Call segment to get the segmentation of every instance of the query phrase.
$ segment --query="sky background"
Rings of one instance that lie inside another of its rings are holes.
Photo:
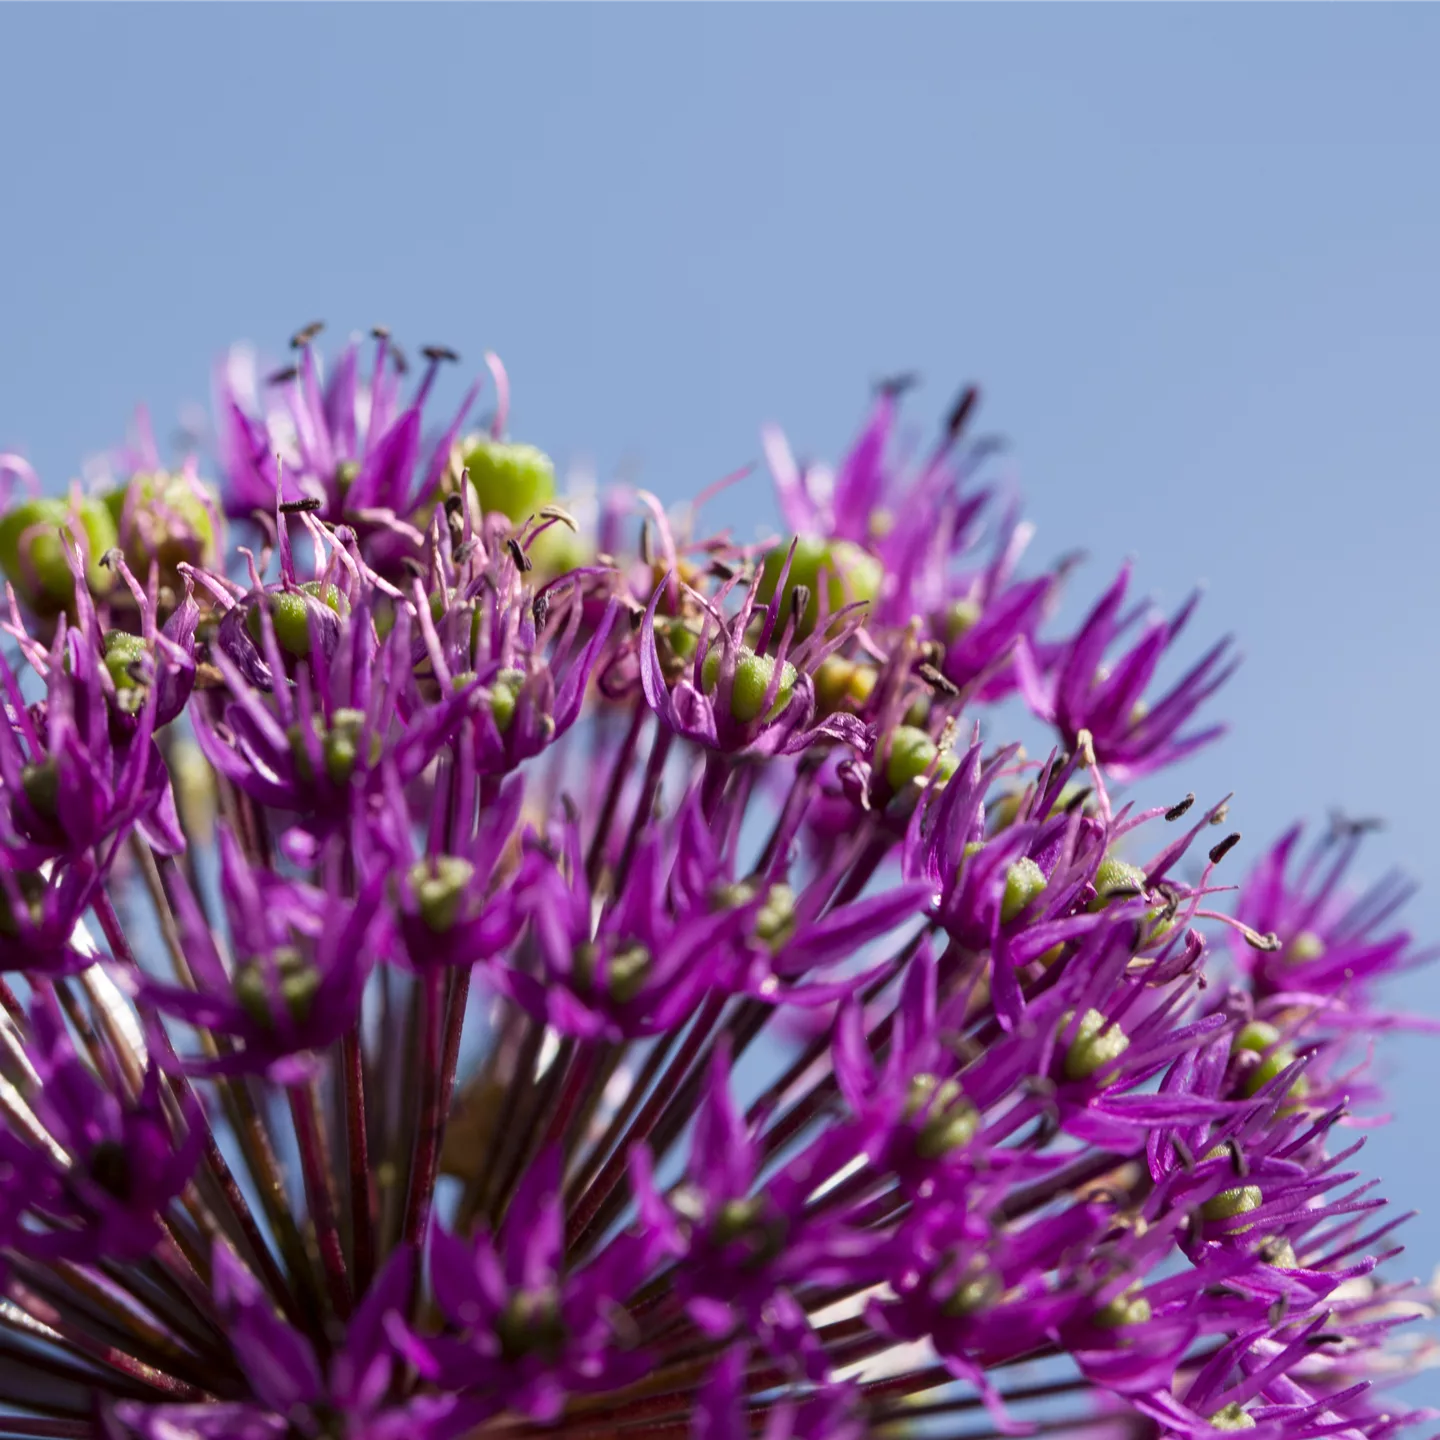
[[[1199,579],[1210,585],[1189,643],[1234,629],[1249,658],[1216,707],[1237,731],[1165,783],[1162,799],[1236,791],[1232,814],[1252,857],[1296,815],[1322,821],[1331,807],[1386,818],[1365,867],[1403,866],[1426,885],[1408,915],[1420,935],[1440,940],[1436,667],[1440,316],[1440,8],[1419,8],[51,8],[0,9],[0,448],[22,449],[55,487],[122,434],[137,401],[149,402],[162,435],[208,390],[210,363],[232,338],[279,350],[297,325],[323,317],[338,335],[383,321],[412,346],[442,340],[461,352],[467,377],[494,347],[513,377],[512,432],[567,461],[585,455],[674,499],[757,457],[759,424],[779,420],[802,452],[833,457],[855,433],[874,379],[910,369],[924,377],[909,412],[928,428],[964,380],[978,380],[1038,527],[1037,561],[1079,546],[1092,555],[1075,588],[1088,601],[1132,552],[1144,587],[1171,604]],[[1440,1041],[1388,1044],[1400,1119],[1373,1138],[1365,1165],[1403,1207],[1428,1205],[1439,1171]],[[1440,1255],[1440,1206],[1408,1229],[1411,1269],[1426,1276]],[[712,512],[748,532],[770,509],[760,481]],[[1440,1015],[1440,969],[1407,980],[1403,1003]],[[1416,1394],[1440,1403],[1433,1374]]]

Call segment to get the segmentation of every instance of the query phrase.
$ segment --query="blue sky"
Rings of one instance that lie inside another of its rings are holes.
[[[1249,659],[1218,705],[1237,733],[1176,776],[1171,789],[1238,793],[1232,812],[1252,855],[1296,814],[1322,819],[1331,806],[1387,817],[1368,866],[1402,865],[1428,885],[1409,915],[1419,933],[1440,939],[1439,783],[1428,746],[1440,701],[1436,662],[1440,329],[1440,89],[1432,83],[1440,16],[1434,7],[95,8],[6,7],[0,14],[0,445],[24,449],[56,485],[120,433],[141,398],[166,429],[187,402],[206,399],[210,361],[234,337],[278,348],[295,325],[323,316],[340,332],[384,321],[410,342],[447,341],[474,367],[487,346],[504,355],[516,390],[511,429],[564,459],[585,454],[676,497],[756,457],[758,424],[778,419],[803,451],[833,455],[853,433],[873,379],[904,369],[926,378],[912,410],[929,424],[964,379],[979,380],[1038,529],[1037,556],[1088,549],[1080,592],[1095,594],[1124,554],[1163,601],[1209,581],[1194,640],[1235,629]],[[1440,1046],[1410,1040],[1392,1047],[1400,1120],[1372,1140],[1368,1162],[1397,1202],[1423,1206],[1438,1174],[1428,1101],[1440,1084]],[[1409,1229],[1413,1269],[1440,1260],[1440,1212]],[[1440,971],[1407,981],[1404,1003],[1440,1015]],[[718,515],[750,525],[760,490]]]

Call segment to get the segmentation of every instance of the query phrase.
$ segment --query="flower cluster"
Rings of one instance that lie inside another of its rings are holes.
[[[294,363],[266,377],[238,351],[219,370],[214,451],[167,468],[143,428],[94,489],[52,498],[18,456],[1,457],[0,559],[9,598],[0,658],[0,1435],[223,1440],[582,1437],[809,1440],[1037,1433],[1160,1440],[1251,1429],[1259,1440],[1387,1440],[1426,1418],[1385,1391],[1429,1353],[1406,1324],[1426,1314],[1425,1293],[1388,1275],[1394,1225],[1353,1163],[1379,1098],[1361,1037],[1408,1021],[1381,1008],[1380,982],[1425,957],[1393,920],[1404,890],[1346,888],[1360,826],[1337,824],[1305,860],[1288,834],[1235,890],[1225,807],[1160,789],[1156,775],[1219,733],[1202,710],[1233,665],[1222,641],[1162,691],[1153,680],[1194,611],[1150,618],[1118,576],[1072,635],[1054,633],[1065,566],[1023,574],[1030,525],[993,504],[967,390],[928,452],[897,443],[900,385],[887,386],[841,466],[800,465],[777,431],[763,439],[787,532],[751,541],[622,486],[578,521],[542,451],[509,439],[506,371],[487,356],[494,413],[483,432],[464,428],[482,385],[432,428],[425,407],[449,351],[429,348],[417,386],[387,332],[322,366],[313,325],[294,336]],[[994,702],[1019,698],[1050,734],[1037,757],[989,733]]]

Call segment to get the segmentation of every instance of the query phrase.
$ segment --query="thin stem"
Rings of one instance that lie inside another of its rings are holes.
[[[441,1073],[445,1022],[443,1013],[446,978],[443,971],[436,969],[427,972],[421,980],[421,1043],[418,1056],[419,1100],[415,1147],[402,1235],[406,1243],[419,1246],[426,1233],[438,1168],[440,1139],[444,1128],[445,1087]]]
[[[328,1156],[326,1152],[322,1111],[317,1083],[312,1079],[307,1082],[290,1086],[288,1091],[300,1156],[306,1196],[332,1305],[338,1318],[343,1321],[349,1318],[353,1300],[338,1224]]]
[[[358,1023],[343,1036],[341,1046],[352,1237],[352,1265],[357,1293],[363,1294],[368,1288],[375,1266],[375,1222],[369,1158],[363,1060]]]

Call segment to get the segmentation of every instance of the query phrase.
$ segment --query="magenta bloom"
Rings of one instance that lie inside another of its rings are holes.
[[[1348,888],[1361,827],[1341,824],[1306,858],[1294,830],[1245,873],[1225,811],[1153,777],[1220,731],[1200,715],[1234,665],[1224,641],[1156,696],[1155,675],[1191,620],[1127,609],[1125,570],[1071,636],[1051,634],[1053,604],[1074,568],[1021,569],[1032,528],[1014,499],[996,505],[967,390],[928,451],[899,433],[897,383],[883,388],[855,445],[833,472],[765,437],[787,534],[709,532],[704,494],[681,508],[627,488],[562,490],[543,451],[507,438],[504,369],[488,434],[421,434],[441,351],[410,393],[388,335],[322,373],[310,326],[263,391],[233,358],[219,388],[223,507],[194,464],[169,472],[144,433],[107,498],[0,500],[0,562],[12,579],[0,683],[0,1433],[133,1440],[839,1440],[1041,1434],[1085,1440],[1190,1440],[1247,1429],[1268,1440],[1398,1440],[1432,1418],[1386,1392],[1426,1361],[1429,1294],[1404,1278],[1396,1229],[1359,1142],[1387,1104],[1367,1042],[1413,1020],[1378,1008],[1386,980],[1426,958],[1397,916],[1405,887]],[[1014,691],[1057,733],[1032,757],[1006,731]],[[222,508],[252,543],[222,550]],[[0,479],[35,477],[7,455]]]

